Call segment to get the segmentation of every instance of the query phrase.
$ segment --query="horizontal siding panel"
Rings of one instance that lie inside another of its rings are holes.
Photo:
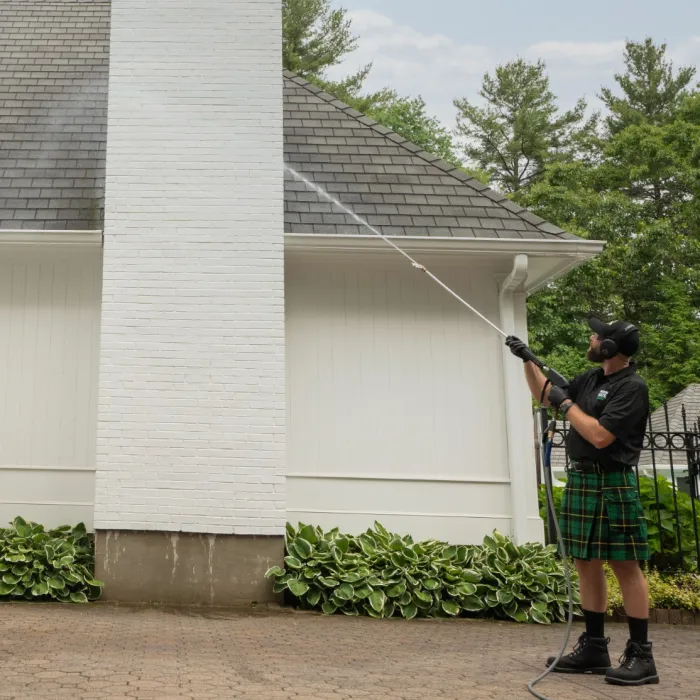
[[[503,433],[503,416],[500,338],[431,280],[403,263],[329,259],[288,260],[286,272],[287,295],[288,473],[296,475],[289,479],[288,514],[333,511],[419,512],[437,522],[439,513],[480,514],[499,520],[510,513],[506,441],[493,438]],[[492,270],[431,266],[431,271],[493,321],[498,321],[497,287]],[[352,475],[358,480],[304,479],[304,475]],[[482,479],[505,481],[485,487],[474,483],[456,484],[449,481]],[[378,475],[397,480],[383,484],[362,479]],[[420,483],[436,474],[444,483]],[[415,517],[406,515],[405,524],[415,524]],[[484,533],[485,521],[473,531]]]
[[[5,249],[0,252],[0,465],[79,466],[93,467],[95,463],[96,401],[96,376],[99,346],[101,251],[40,249],[19,251]]]
[[[36,247],[0,248],[0,515],[4,523],[18,515],[37,520],[48,526],[92,520],[96,450],[96,404],[100,314],[101,250]]]
[[[510,513],[509,486],[505,484],[446,483],[440,482],[375,481],[342,479],[336,480],[290,477],[287,482],[291,509],[310,512],[316,510],[333,513],[399,513],[414,517],[509,519]]]
[[[92,504],[94,497],[94,472],[41,469],[0,469],[0,501],[11,503],[87,503]]]

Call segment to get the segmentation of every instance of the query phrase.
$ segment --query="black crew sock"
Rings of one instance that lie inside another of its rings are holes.
[[[604,632],[605,612],[595,612],[583,609],[583,611],[587,633],[590,637],[599,638],[604,638]]]
[[[631,640],[639,644],[646,644],[648,641],[648,619],[633,618],[628,616],[628,623]]]

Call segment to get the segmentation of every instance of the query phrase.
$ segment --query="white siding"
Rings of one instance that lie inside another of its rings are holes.
[[[282,534],[285,522],[284,447],[283,134],[282,135],[281,0],[112,0],[103,311],[95,527],[247,534]]]
[[[0,247],[0,527],[18,515],[52,526],[82,520],[90,527],[92,523],[95,457],[97,388],[96,384],[100,310],[101,250],[50,247],[18,248]]]
[[[478,541],[495,527],[507,534],[510,528],[509,471],[504,434],[504,416],[500,337],[426,276],[405,264],[382,257],[372,262],[349,259],[289,260],[287,267],[288,476],[288,518],[356,531],[368,527],[376,518],[388,527],[420,537],[439,537],[461,542]],[[433,263],[430,270],[492,320],[498,321],[497,282],[490,267],[470,270]]]

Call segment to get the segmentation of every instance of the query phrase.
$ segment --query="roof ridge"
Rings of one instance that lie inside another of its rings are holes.
[[[378,133],[410,151],[414,155],[439,169],[458,180],[460,184],[464,184],[476,190],[482,195],[495,202],[517,216],[524,221],[536,227],[540,232],[551,235],[560,236],[567,232],[552,224],[475,179],[453,165],[426,151],[370,117],[353,108],[294,72],[284,68],[283,75],[299,86],[308,90],[321,99]]]

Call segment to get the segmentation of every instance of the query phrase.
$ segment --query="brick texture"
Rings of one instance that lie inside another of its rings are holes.
[[[106,134],[110,2],[88,1],[0,0],[0,229],[94,229],[101,228],[104,192],[104,157]]]
[[[285,447],[283,236],[281,0],[116,0],[112,1],[112,28],[106,194],[103,305],[95,528],[132,529],[271,535],[283,534],[285,521],[284,451]]]
[[[565,625],[541,625],[468,619],[450,620],[373,620],[367,617],[321,616],[311,613],[271,613],[260,609],[237,612],[211,609],[172,610],[144,607],[16,604],[4,605],[0,619],[0,672],[3,700],[175,700],[187,698],[191,700],[528,700],[527,684],[544,672],[547,657],[558,652],[565,639]],[[661,684],[630,689],[608,685],[600,675],[551,674],[534,688],[553,700],[691,700],[698,697],[700,672],[696,651],[700,648],[700,627],[652,624],[649,631]],[[605,632],[611,638],[610,655],[615,667],[628,635],[627,625],[606,622]],[[570,638],[569,651],[585,627],[577,622]]]

